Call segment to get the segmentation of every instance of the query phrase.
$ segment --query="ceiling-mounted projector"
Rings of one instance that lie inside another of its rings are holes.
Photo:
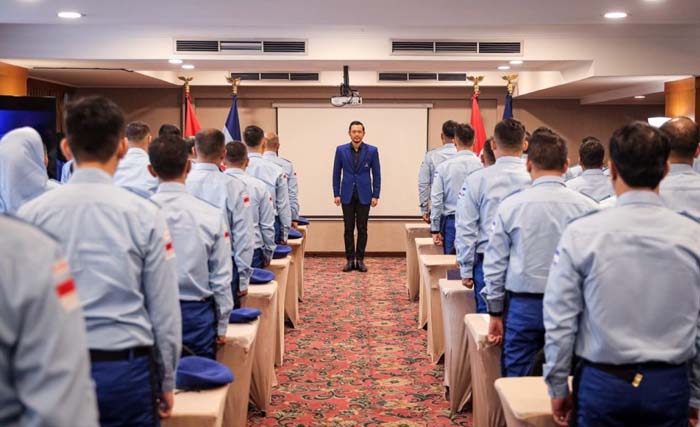
[[[362,105],[362,98],[359,93],[360,92],[351,88],[349,84],[349,67],[345,65],[343,69],[344,73],[344,80],[340,87],[340,96],[336,96],[331,98],[331,104],[336,107],[342,107],[348,105]]]

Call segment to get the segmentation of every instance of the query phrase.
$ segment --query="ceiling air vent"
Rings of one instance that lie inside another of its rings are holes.
[[[379,73],[379,81],[407,81],[408,79],[408,74],[406,73]]]
[[[260,80],[260,74],[258,73],[231,73],[231,77],[234,79],[239,78],[243,81],[255,81]]]
[[[477,53],[477,42],[461,41],[451,41],[449,42],[435,42],[435,52],[438,53]]]
[[[263,43],[260,41],[248,41],[238,40],[236,41],[221,41],[220,46],[221,52],[263,52]]]
[[[290,73],[290,80],[293,81],[318,81],[319,79],[319,74],[317,73]]]
[[[466,81],[466,74],[462,73],[441,73],[439,74],[438,75],[438,80],[441,81]]]
[[[492,54],[522,54],[522,42],[517,42],[485,41],[484,42],[469,40],[444,40],[440,41],[436,40],[392,40],[392,53],[402,55],[469,55]]]
[[[225,40],[175,40],[175,52],[180,53],[216,53],[224,55],[263,54],[306,54],[306,41],[302,40],[273,40],[227,39]]]
[[[437,80],[437,74],[433,73],[409,73],[408,78],[408,80]]]
[[[479,54],[521,54],[521,42],[479,42]]]
[[[219,41],[215,40],[176,40],[176,52],[219,52]]]
[[[261,73],[260,76],[261,80],[289,80],[289,73]]]
[[[268,53],[306,53],[306,41],[263,41],[263,52]]]
[[[397,53],[407,53],[434,52],[435,47],[434,42],[430,41],[392,41],[392,52]]]
[[[231,78],[241,78],[241,80],[253,80],[257,81],[261,80],[290,81],[319,81],[319,73],[300,73],[278,72],[268,72],[266,73],[231,73]]]

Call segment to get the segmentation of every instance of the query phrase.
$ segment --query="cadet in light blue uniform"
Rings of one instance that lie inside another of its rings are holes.
[[[253,242],[253,227],[252,216],[249,208],[250,200],[245,185],[241,180],[222,173],[219,168],[225,154],[224,135],[221,131],[214,129],[206,129],[199,132],[196,137],[195,147],[197,160],[187,178],[186,185],[191,194],[221,209],[226,217],[231,233],[231,244],[233,256],[233,273],[231,285],[234,301],[234,307],[239,308],[241,304],[240,298],[244,297],[247,293],[252,272]]]
[[[548,279],[544,299],[544,317],[546,333],[544,376],[549,389],[555,421],[560,425],[569,425],[569,421],[581,427],[633,426],[637,427],[688,426],[689,416],[697,418],[697,408],[700,404],[700,267],[700,227],[693,221],[666,209],[654,191],[665,173],[669,147],[667,136],[645,123],[637,122],[616,131],[611,139],[610,152],[612,162],[611,175],[619,198],[615,207],[576,220],[567,227],[560,241]],[[574,355],[581,359],[574,375],[574,396],[570,394],[568,382]]]
[[[587,197],[567,188],[561,175],[567,169],[567,142],[558,135],[547,131],[535,131],[530,139],[527,166],[533,180],[532,186],[505,198],[499,206],[494,219],[493,228],[484,257],[484,272],[486,285],[483,292],[491,319],[489,329],[489,339],[497,344],[503,341],[502,356],[502,375],[508,377],[527,376],[533,367],[535,356],[544,346],[544,328],[542,316],[542,300],[551,263],[562,232],[570,221],[598,209],[597,203]]]
[[[254,232],[254,252],[252,264],[254,268],[266,268],[272,259],[276,247],[275,240],[275,230],[274,203],[265,183],[245,172],[249,160],[246,145],[239,141],[234,141],[226,144],[226,155],[224,162],[227,168],[224,173],[238,178],[245,183],[251,202],[250,208],[251,212]]]
[[[293,224],[296,228],[296,223],[299,217],[300,209],[298,199],[298,178],[293,166],[292,162],[279,156],[278,154],[280,146],[279,137],[276,133],[272,132],[267,133],[265,138],[266,142],[265,151],[263,154],[263,159],[267,160],[279,166],[284,170],[288,177],[289,203],[290,201],[291,215]]]
[[[420,166],[418,180],[419,204],[424,221],[429,223],[430,219],[430,207],[431,191],[435,172],[437,168],[441,163],[455,155],[457,151],[454,143],[455,135],[455,130],[458,123],[449,119],[443,124],[441,136],[442,146],[431,150],[426,153]]]
[[[700,129],[696,123],[690,119],[684,117],[674,119],[665,123],[661,128],[670,136],[671,151],[669,159],[670,164],[670,172],[660,183],[660,195],[666,206],[678,213],[685,213],[700,222],[700,175],[692,167],[693,161],[700,153]]]
[[[42,194],[53,186],[49,182],[45,164],[44,147],[40,136],[37,131],[29,127],[23,127],[9,132],[0,139],[0,213],[14,214],[25,203]]]
[[[65,162],[61,170],[61,175],[59,181],[62,185],[68,182],[74,171],[75,165],[75,163],[73,159],[69,159],[66,163]]]
[[[145,198],[150,198],[155,192],[158,186],[158,179],[153,177],[148,171],[149,159],[147,151],[152,138],[150,129],[147,124],[140,122],[133,122],[128,124],[126,130],[126,134],[129,148],[125,156],[120,162],[114,177],[114,183],[119,186],[127,189]]]
[[[609,177],[605,176],[602,169],[605,155],[605,150],[602,144],[596,138],[589,138],[579,147],[579,156],[583,171],[581,175],[566,182],[567,187],[591,198],[597,202],[600,202],[610,197],[614,194],[611,182]]]
[[[264,133],[262,129],[256,126],[249,126],[245,129],[243,137],[249,151],[249,164],[246,170],[247,173],[263,181],[267,186],[270,193],[275,199],[275,210],[276,220],[275,224],[276,236],[276,243],[282,244],[286,244],[288,238],[288,234],[292,223],[292,217],[289,197],[288,182],[288,177],[285,171],[277,165],[269,161],[263,160],[263,153],[265,149],[265,144]]]
[[[445,254],[455,254],[455,214],[460,190],[467,176],[483,167],[480,160],[472,150],[474,139],[474,131],[469,124],[459,124],[456,128],[456,145],[457,153],[451,158],[440,164],[436,170],[431,191],[431,205],[432,205],[430,226],[433,239],[436,245],[442,245]]]
[[[456,212],[456,233],[455,244],[461,277],[466,287],[475,287],[475,293],[477,312],[486,313],[486,305],[480,293],[484,286],[483,267],[483,254],[487,245],[496,209],[504,197],[529,185],[531,180],[521,156],[523,148],[526,147],[524,127],[517,120],[507,119],[496,125],[493,147],[496,163],[492,166],[475,172],[467,177],[462,186]]]
[[[123,113],[112,101],[99,97],[88,97],[68,106],[66,113],[67,140],[70,151],[76,160],[77,169],[68,184],[46,193],[23,206],[18,215],[57,237],[67,257],[76,285],[85,318],[92,365],[92,375],[96,384],[101,426],[153,426],[159,424],[158,415],[169,416],[173,403],[174,374],[180,354],[181,336],[180,312],[178,302],[177,274],[172,244],[163,215],[155,204],[114,185],[111,179],[119,160],[126,153]],[[81,168],[82,162],[89,162],[94,166]]]
[[[168,224],[178,262],[178,277],[182,325],[183,347],[198,356],[215,359],[217,343],[224,344],[230,313],[233,307],[233,301],[231,288],[232,266],[230,235],[227,222],[221,210],[191,195],[184,184],[190,165],[186,142],[178,136],[166,135],[153,141],[149,148],[150,171],[157,176],[160,182],[157,192],[151,199],[160,206]]]
[[[97,404],[90,369],[85,333],[85,325],[74,283],[57,243],[36,229],[9,217],[0,215],[0,328],[0,425],[7,427],[33,426],[74,427],[78,419],[81,426],[98,427]]]

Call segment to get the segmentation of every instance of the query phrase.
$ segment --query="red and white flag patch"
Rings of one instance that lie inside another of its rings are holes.
[[[230,240],[230,233],[227,229],[227,231],[225,231],[224,235],[224,239],[226,240]]]
[[[69,268],[67,263],[64,259],[53,265],[53,279],[55,284],[55,288],[58,299],[64,311],[69,312],[74,310],[80,307],[80,302],[73,278],[70,274]]]
[[[250,205],[251,201],[250,196],[246,193],[245,192],[243,199],[245,209],[246,207],[247,209]]]
[[[164,233],[165,247],[165,259],[168,260],[175,258],[175,253],[174,246],[172,242],[171,235],[168,229],[166,229]]]

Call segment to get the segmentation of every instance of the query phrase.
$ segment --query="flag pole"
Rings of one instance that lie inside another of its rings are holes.
[[[509,75],[501,76],[503,77],[501,78],[507,82],[507,87],[508,95],[513,95],[516,84],[515,84],[518,77],[518,74],[513,74]]]
[[[193,77],[178,76],[178,79],[184,82],[184,89],[185,97],[183,105],[184,105],[183,112],[181,118],[181,128],[184,128],[187,121],[187,107],[186,109],[187,97],[190,92],[190,83],[193,79]]]
[[[225,77],[228,83],[231,84],[232,88],[232,92],[233,96],[237,96],[238,94],[238,88],[240,85],[241,79],[240,77],[236,78],[234,78],[230,76]]]

